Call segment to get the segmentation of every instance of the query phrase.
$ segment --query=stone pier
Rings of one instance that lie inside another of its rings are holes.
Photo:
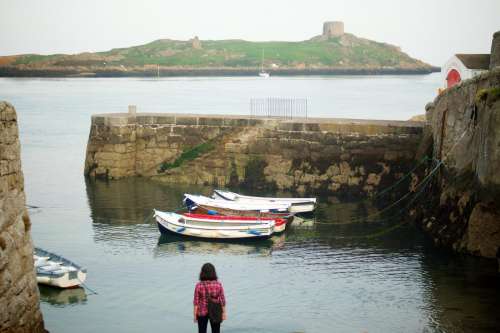
[[[269,188],[299,192],[328,193],[343,195],[365,195],[376,191],[379,187],[390,184],[408,170],[413,161],[422,132],[423,123],[416,122],[313,118],[288,120],[265,118],[250,118],[245,116],[133,113],[93,115],[85,165],[85,174],[92,178],[116,179],[134,176],[150,177],[167,182],[197,184],[207,184],[219,186],[242,185],[258,188]]]

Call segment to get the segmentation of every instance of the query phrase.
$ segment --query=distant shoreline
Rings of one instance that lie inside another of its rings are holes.
[[[24,69],[4,67],[0,69],[0,77],[80,77],[143,77],[158,77],[158,71],[150,68],[144,69],[133,68],[129,70],[116,70],[118,69],[91,71],[81,71],[69,69]],[[300,76],[329,75],[333,76],[340,75],[418,75],[435,73],[440,71],[440,67],[432,67],[428,68],[416,68],[412,69],[390,68],[329,68],[307,69],[296,69],[290,68],[269,70],[270,76]],[[257,76],[260,69],[251,68],[160,68],[159,73],[159,77],[169,77],[188,76],[192,77],[215,76]]]

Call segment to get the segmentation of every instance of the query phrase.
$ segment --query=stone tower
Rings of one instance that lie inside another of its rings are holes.
[[[344,23],[340,21],[328,21],[330,22],[325,22],[323,25],[323,36],[328,37],[335,37],[342,36],[344,33]]]
[[[497,31],[497,32],[493,34],[493,38],[491,50],[490,61],[490,70],[496,68],[500,68],[500,31]]]
[[[196,36],[191,40],[192,48],[195,49],[202,49],[201,41],[199,40],[198,36]]]

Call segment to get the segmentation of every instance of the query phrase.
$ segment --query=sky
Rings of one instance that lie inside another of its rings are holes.
[[[254,0],[250,1],[232,0],[135,0],[0,0],[0,56],[29,53],[49,54],[103,51],[119,47],[138,45],[164,38],[186,40],[198,35],[200,39],[242,39],[254,41],[278,40],[295,41],[308,39],[321,33],[323,21],[343,21],[347,32],[366,38],[399,46],[409,55],[434,65],[440,66],[455,53],[490,53],[492,33],[500,29],[500,0],[302,0]]]

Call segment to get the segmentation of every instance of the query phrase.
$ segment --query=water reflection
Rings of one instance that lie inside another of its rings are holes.
[[[183,194],[188,191],[208,194],[211,188],[203,187],[175,185],[177,186],[169,186],[142,178],[130,178],[117,181],[86,180],[86,188],[92,219],[96,222],[111,223],[117,225],[122,224],[143,223],[146,218],[151,215],[153,208],[164,210],[176,210],[182,207],[182,202]]]
[[[149,275],[161,277],[175,274],[189,278],[209,256],[227,273],[223,276],[233,294],[234,309],[245,309],[234,313],[233,321],[227,326],[237,332],[250,316],[260,323],[266,323],[261,331],[271,331],[285,327],[281,319],[293,314],[289,331],[304,329],[309,332],[343,331],[480,332],[496,331],[500,326],[497,310],[500,306],[500,282],[493,264],[475,258],[444,254],[431,245],[422,233],[398,217],[385,216],[369,222],[359,222],[359,218],[378,211],[369,202],[353,203],[328,203],[324,201],[319,205],[314,225],[306,227],[289,227],[284,234],[263,241],[229,242],[217,242],[183,238],[175,235],[161,235],[151,217],[152,209],[175,210],[180,206],[183,193],[190,192],[209,194],[212,189],[207,187],[167,185],[139,178],[108,182],[87,182],[86,187],[91,214],[94,241],[111,250],[127,269],[121,281],[114,281],[124,287],[141,286],[140,296],[153,299],[160,304],[164,297],[153,290],[144,291],[143,276],[134,276],[137,267],[142,267]],[[168,296],[179,301],[185,294],[173,291]],[[179,279],[173,290],[185,288],[183,279]],[[131,249],[135,252],[127,257],[122,255]],[[45,292],[41,301],[49,302]],[[273,318],[269,319],[269,311],[273,311]],[[53,302],[49,304],[77,304]],[[332,319],[324,320],[333,313]],[[346,223],[355,219],[357,223]]]
[[[500,277],[494,265],[492,265],[492,260],[476,258],[468,256],[457,256],[456,254],[439,252],[429,247],[425,252],[422,262],[422,266],[425,273],[426,289],[430,314],[430,319],[440,331],[451,332],[497,332],[500,327],[500,316],[498,316],[500,303]]]
[[[284,233],[283,235],[274,236],[269,239],[263,240],[231,241],[227,240],[223,242],[219,241],[200,240],[188,239],[175,235],[161,235],[158,240],[158,245],[154,252],[155,256],[162,256],[180,253],[211,254],[236,255],[249,255],[270,256],[274,250],[282,248],[285,242],[286,237]]]
[[[85,304],[87,301],[87,296],[85,290],[82,288],[77,288],[63,289],[51,287],[49,286],[39,285],[40,297],[41,302],[49,304],[58,307],[63,307],[69,305]]]
[[[149,243],[159,235],[156,225],[152,219],[152,212],[153,208],[174,211],[182,207],[183,194],[187,191],[195,191],[206,194],[209,189],[201,187],[167,186],[140,177],[114,181],[86,180],[86,190],[92,218],[95,242],[106,243],[112,247],[123,247],[140,248],[144,247],[145,243]]]

